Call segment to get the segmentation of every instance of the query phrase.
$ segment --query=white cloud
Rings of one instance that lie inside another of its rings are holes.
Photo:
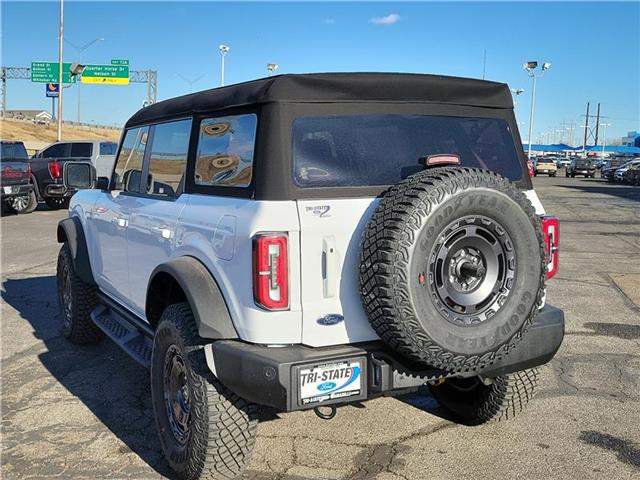
[[[325,24],[327,24],[331,25],[336,23],[336,20],[333,18],[327,18],[323,20],[324,25]]]
[[[400,15],[395,13],[390,14],[382,17],[375,17],[370,19],[370,23],[377,25],[381,25],[385,26],[392,25],[396,23],[401,19]]]

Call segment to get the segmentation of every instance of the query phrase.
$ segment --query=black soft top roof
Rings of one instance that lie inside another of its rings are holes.
[[[504,109],[513,109],[512,97],[506,84],[481,80],[435,75],[387,73],[320,73],[316,74],[285,74],[212,89],[166,100],[141,109],[130,118],[124,128],[179,116],[209,112],[230,108],[277,102],[307,103],[312,102],[334,103],[339,102],[400,102],[449,104]]]

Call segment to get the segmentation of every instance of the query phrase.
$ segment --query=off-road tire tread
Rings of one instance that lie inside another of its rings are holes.
[[[66,197],[62,203],[56,203],[57,198],[45,198],[44,200],[46,204],[50,209],[55,210],[66,209],[69,207],[70,199]]]
[[[258,420],[258,407],[238,396],[222,385],[214,376],[207,367],[201,338],[198,334],[196,323],[190,306],[187,302],[169,305],[164,311],[158,328],[162,328],[162,322],[170,322],[180,334],[186,349],[194,387],[192,394],[192,426],[193,446],[184,471],[176,472],[183,480],[194,480],[199,478],[222,479],[236,479],[248,464],[255,442]]]
[[[448,395],[452,395],[451,389],[445,395],[442,389],[446,388],[446,381],[442,385],[430,386],[430,390],[442,407],[459,419],[461,423],[468,425],[477,425],[490,422],[498,422],[510,420],[523,411],[526,406],[536,394],[539,375],[538,367],[496,377],[491,385],[482,385],[481,401],[471,403],[463,409],[452,407],[449,403]]]
[[[95,325],[91,319],[91,312],[99,303],[97,286],[83,282],[76,273],[68,244],[64,243],[59,253],[57,265],[58,293],[58,297],[61,319],[64,315],[63,308],[63,301],[60,288],[62,284],[61,277],[63,264],[68,264],[72,284],[73,306],[72,310],[73,314],[70,333],[62,330],[63,336],[72,343],[78,345],[91,345],[99,343],[105,336],[103,332]]]
[[[411,176],[388,189],[367,225],[362,239],[360,253],[360,291],[363,305],[373,329],[389,347],[407,359],[452,372],[462,372],[477,371],[504,357],[520,342],[543,302],[546,282],[545,247],[539,219],[527,197],[505,178],[492,171],[475,168],[448,167],[427,170]],[[509,341],[482,355],[463,355],[450,352],[434,342],[424,331],[409,299],[409,283],[405,271],[410,258],[409,251],[423,224],[434,209],[444,200],[446,195],[473,187],[490,188],[506,194],[522,208],[534,227],[541,252],[540,279],[533,306],[521,327]]]

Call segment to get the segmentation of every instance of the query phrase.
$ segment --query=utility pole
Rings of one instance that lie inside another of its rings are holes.
[[[587,139],[589,123],[589,113],[590,103],[588,102],[587,104],[585,120],[584,131],[583,152],[586,151]]]
[[[486,71],[486,56],[487,52],[485,48],[484,50],[483,57],[483,73],[482,77],[483,81],[485,79]]]
[[[59,31],[59,64],[58,68],[59,78],[58,110],[57,133],[57,141],[62,141],[62,116],[63,108],[62,110],[63,92],[63,50],[64,18],[64,0],[60,0],[60,8]]]
[[[573,121],[572,121],[567,129],[569,132],[569,145],[573,147],[574,146],[573,142],[574,138],[574,133],[575,125]]]

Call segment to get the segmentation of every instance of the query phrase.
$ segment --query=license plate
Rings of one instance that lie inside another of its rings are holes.
[[[327,364],[306,368],[301,368],[298,373],[299,381],[299,393],[300,401],[303,405],[352,396],[360,394],[361,390],[362,366],[360,361],[347,361],[335,363]]]

